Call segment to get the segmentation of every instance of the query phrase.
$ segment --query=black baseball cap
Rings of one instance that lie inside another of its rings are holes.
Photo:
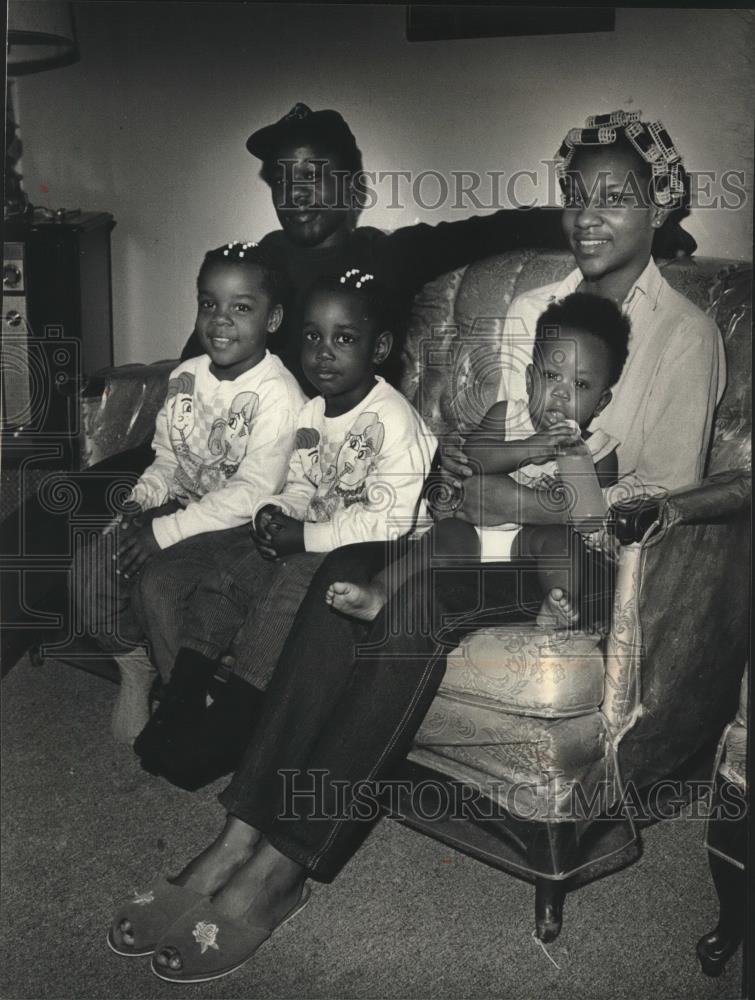
[[[354,136],[346,122],[340,113],[331,109],[313,111],[305,104],[297,102],[288,113],[278,121],[254,132],[248,139],[246,145],[249,152],[264,162],[271,160],[282,146],[293,141],[316,142],[330,146],[334,152],[341,153],[350,169],[357,170],[361,168],[361,155]]]

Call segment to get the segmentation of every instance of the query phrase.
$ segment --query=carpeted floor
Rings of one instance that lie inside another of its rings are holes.
[[[533,889],[397,824],[383,821],[337,881],[329,886],[315,886],[310,907],[262,948],[255,960],[235,975],[214,983],[179,988],[152,977],[147,960],[122,959],[108,951],[104,940],[112,908],[121,898],[159,872],[175,870],[217,831],[222,813],[214,798],[222,783],[191,796],[141,772],[130,752],[115,747],[108,735],[108,716],[116,692],[113,684],[54,662],[36,669],[25,659],[3,680],[2,857],[2,917],[0,949],[3,1000],[131,998],[496,998],[653,998],[732,998],[740,996],[741,961],[737,955],[719,980],[709,980],[700,973],[693,949],[699,936],[715,924],[717,909],[698,821],[676,819],[644,832],[645,854],[637,865],[573,893],[567,900],[563,932],[546,952],[533,938]]]

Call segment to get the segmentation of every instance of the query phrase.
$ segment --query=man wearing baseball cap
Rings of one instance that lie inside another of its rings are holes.
[[[340,112],[331,109],[315,111],[299,102],[279,120],[254,132],[247,141],[247,150],[261,161],[261,177],[269,185],[281,229],[266,235],[260,243],[288,279],[292,297],[283,327],[271,345],[303,384],[305,391],[311,391],[301,375],[299,334],[301,301],[309,285],[319,277],[340,275],[353,266],[373,274],[395,293],[401,313],[406,320],[413,296],[429,279],[489,255],[524,246],[557,246],[561,243],[560,212],[548,209],[501,212],[438,225],[418,224],[387,233],[370,226],[356,227],[360,198],[359,180],[362,169],[362,157],[353,134]],[[201,351],[193,335],[185,347],[183,358]],[[393,367],[396,371],[401,351],[393,351]]]

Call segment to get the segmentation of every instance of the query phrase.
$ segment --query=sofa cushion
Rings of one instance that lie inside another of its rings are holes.
[[[603,718],[599,711],[573,718],[547,719],[503,712],[497,705],[462,704],[446,696],[441,687],[420,727],[409,755],[410,759],[454,779],[472,784],[510,812],[526,819],[558,819],[573,815],[573,788],[578,783],[581,793],[589,798],[595,788],[610,789],[615,778],[614,761]]]
[[[440,688],[446,699],[460,705],[479,705],[499,708],[511,713],[531,715],[543,718],[562,718],[586,714],[598,708],[603,698],[604,666],[600,635],[521,626],[489,628],[472,633],[447,657],[447,670]]]

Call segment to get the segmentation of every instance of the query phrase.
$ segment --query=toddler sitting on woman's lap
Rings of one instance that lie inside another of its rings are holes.
[[[619,379],[627,356],[630,324],[613,303],[593,295],[575,293],[550,306],[538,319],[532,361],[526,369],[527,400],[498,401],[488,412],[479,427],[466,438],[465,452],[479,467],[481,474],[465,481],[465,502],[459,515],[439,520],[422,539],[423,559],[439,566],[446,560],[479,558],[482,563],[510,561],[514,558],[534,558],[544,601],[537,621],[545,625],[571,626],[577,623],[581,583],[580,570],[584,548],[581,534],[570,525],[564,503],[576,506],[577,496],[567,499],[559,485],[556,457],[589,452],[600,487],[610,486],[617,481],[616,440],[599,430],[591,435],[586,428],[611,399],[611,388]],[[363,620],[373,620],[393,593],[413,573],[407,558],[388,566],[366,586],[345,582],[333,583],[325,599],[337,610]],[[485,490],[503,491],[512,512],[505,524],[493,525],[485,515]],[[572,489],[586,491],[592,485],[586,476],[585,481],[569,484]]]

